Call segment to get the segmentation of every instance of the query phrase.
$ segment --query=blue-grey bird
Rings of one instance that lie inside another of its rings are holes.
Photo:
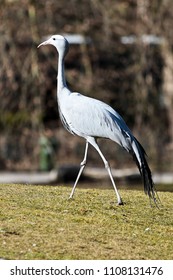
[[[97,150],[103,161],[108,172],[116,194],[117,195],[118,205],[122,205],[123,203],[122,199],[116,187],[109,164],[102,153],[97,143],[97,138],[106,138],[114,141],[117,143],[132,155],[138,167],[143,180],[144,188],[145,193],[156,203],[157,201],[155,188],[154,186],[150,169],[147,163],[145,151],[136,138],[135,138],[123,119],[113,108],[103,102],[83,95],[77,92],[71,92],[66,83],[64,71],[64,59],[69,49],[69,43],[62,35],[53,35],[47,40],[40,44],[38,47],[49,44],[54,46],[57,50],[59,54],[58,64],[57,89],[57,99],[60,118],[64,126],[70,133],[83,137],[86,141],[86,146],[83,160],[80,165],[80,169],[69,198],[72,198],[79,179],[86,164],[88,148],[89,143]]]

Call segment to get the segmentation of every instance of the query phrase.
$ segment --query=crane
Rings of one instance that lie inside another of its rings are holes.
[[[65,74],[64,59],[69,49],[69,42],[61,35],[53,35],[47,40],[41,43],[38,47],[49,45],[53,45],[56,49],[59,55],[58,60],[57,92],[57,99],[60,118],[65,128],[71,133],[84,138],[86,142],[84,157],[80,165],[80,169],[73,187],[69,198],[73,197],[79,179],[86,165],[87,161],[88,146],[91,145],[96,149],[102,159],[115,191],[117,198],[117,205],[123,205],[123,201],[118,191],[113,178],[109,164],[100,149],[97,142],[97,138],[107,138],[117,143],[133,156],[141,175],[142,179],[143,179],[144,191],[152,201],[157,205],[157,193],[152,179],[152,175],[146,159],[146,154],[144,149],[137,139],[135,138],[123,119],[114,109],[105,103],[96,99],[83,95],[77,92],[71,92],[66,83]]]

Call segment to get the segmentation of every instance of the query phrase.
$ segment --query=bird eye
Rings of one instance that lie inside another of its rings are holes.
[[[56,40],[54,37],[53,40]]]

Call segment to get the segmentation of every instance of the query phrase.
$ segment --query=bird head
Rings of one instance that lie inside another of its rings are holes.
[[[65,54],[68,52],[69,44],[68,42],[63,36],[59,35],[54,35],[50,37],[50,38],[39,45],[38,48],[44,45],[52,45],[56,48],[59,53],[62,52]]]

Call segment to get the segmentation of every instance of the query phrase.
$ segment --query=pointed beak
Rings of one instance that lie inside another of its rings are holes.
[[[38,48],[44,45],[50,44],[50,40],[46,40],[48,41],[45,41],[38,45],[37,48]]]

